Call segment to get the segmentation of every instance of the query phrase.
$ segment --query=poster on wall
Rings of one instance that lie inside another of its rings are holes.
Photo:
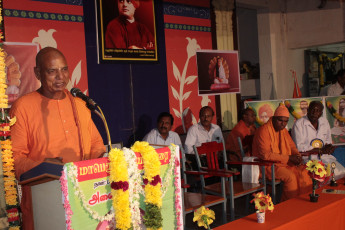
[[[8,89],[7,87],[6,92],[8,96],[8,103],[10,107],[15,100],[21,96],[34,91],[38,89],[41,85],[40,81],[36,77],[34,72],[35,62],[35,58],[38,51],[38,44],[33,43],[13,42],[5,42],[3,46],[4,51],[5,55],[5,62],[6,68]]]
[[[333,144],[344,144],[345,142],[345,96],[340,96],[336,97],[327,97],[325,98],[326,104],[326,117],[330,125]]]
[[[157,61],[157,45],[155,21],[154,1],[152,0],[143,1],[135,0],[96,0],[97,16],[98,44],[99,62],[109,62],[118,60],[131,61]]]
[[[200,96],[207,95],[216,95],[228,93],[240,93],[240,76],[239,67],[238,52],[236,51],[205,50],[200,50],[196,52],[197,59],[198,81],[198,92]]]
[[[304,98],[288,99],[284,101],[285,106],[287,107],[290,113],[290,118],[288,124],[288,128],[290,129],[292,128],[295,121],[300,118],[308,114],[307,113],[307,112],[310,102],[315,101],[319,101],[323,103],[324,105],[323,98],[321,97],[313,97],[315,98],[309,97],[311,98]],[[325,113],[323,113],[323,116],[325,116]]]
[[[260,126],[266,123],[274,114],[274,112],[279,105],[282,101],[280,100],[269,100],[267,101],[245,101],[245,106],[246,108],[250,106],[255,112],[256,114],[256,123],[255,121],[256,126]]]

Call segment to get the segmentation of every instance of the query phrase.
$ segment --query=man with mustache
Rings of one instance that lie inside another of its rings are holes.
[[[294,124],[291,134],[294,141],[297,147],[300,152],[313,151],[319,151],[319,149],[314,149],[311,145],[311,141],[314,139],[318,139],[323,140],[324,146],[321,150],[321,154],[331,154],[334,150],[334,146],[332,146],[331,130],[328,121],[322,116],[324,108],[323,104],[319,101],[311,101],[309,107],[307,111],[307,115],[297,120]]]
[[[253,155],[265,160],[269,160],[280,161],[280,163],[276,164],[275,171],[275,178],[284,182],[282,199],[286,200],[307,192],[310,190],[312,182],[307,171],[302,163],[302,158],[295,144],[289,134],[286,128],[289,118],[289,113],[287,108],[283,104],[276,109],[273,117],[269,119],[269,121],[260,127],[255,133],[252,147]],[[271,180],[271,167],[266,167],[266,176]]]
[[[158,145],[168,145],[173,144],[177,145],[181,147],[182,146],[181,141],[179,136],[176,132],[172,131],[171,130],[174,120],[173,116],[169,113],[165,112],[163,112],[158,116],[157,121],[157,128],[151,130],[143,139],[143,141],[145,141],[151,144]]]
[[[340,162],[344,163],[343,152],[336,153],[333,155],[335,148],[332,144],[331,130],[328,122],[326,118],[322,117],[323,112],[324,108],[323,104],[319,101],[312,101],[309,106],[308,110],[307,115],[297,120],[294,124],[292,131],[292,137],[297,147],[300,152],[307,152],[312,153],[312,152],[321,154],[321,160],[326,164],[334,162],[336,163],[335,178],[337,179],[343,177],[345,174],[345,169]],[[324,145],[321,149],[319,148],[315,148],[311,145],[312,141],[317,139],[322,140]],[[315,154],[310,156],[310,159],[317,159],[317,154]],[[304,160],[306,163],[309,159],[308,157],[304,157]]]
[[[205,106],[200,109],[199,114],[200,122],[190,127],[187,133],[187,135],[185,143],[185,150],[187,154],[193,154],[194,156],[193,145],[194,145],[198,147],[199,145],[200,147],[202,143],[208,142],[217,141],[219,142],[223,140],[223,136],[220,127],[217,125],[212,123],[213,118],[214,116],[214,112],[212,108],[208,106]]]

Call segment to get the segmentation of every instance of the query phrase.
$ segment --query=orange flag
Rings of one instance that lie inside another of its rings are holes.
[[[294,87],[293,94],[293,98],[301,98],[302,96],[301,91],[299,87],[296,75],[296,72],[292,70],[291,69],[292,75],[292,76],[294,79]]]

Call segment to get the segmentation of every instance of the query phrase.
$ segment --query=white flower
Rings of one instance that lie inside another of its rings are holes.
[[[191,39],[192,38],[187,37],[188,42],[187,49],[188,59],[192,58],[191,57],[196,55],[196,52],[199,48],[200,50],[200,46],[197,44],[197,40],[195,38]]]
[[[47,31],[46,31],[42,29],[38,31],[38,37],[33,38],[32,43],[37,43],[41,46],[41,50],[42,49],[49,46],[50,47],[58,48],[57,47],[57,43],[55,39],[53,37],[53,33],[57,31],[54,29],[50,29]]]

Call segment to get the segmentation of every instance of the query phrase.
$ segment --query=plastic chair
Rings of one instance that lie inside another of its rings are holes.
[[[257,162],[263,163],[261,164],[268,167],[271,167],[271,176],[272,180],[265,178],[265,170],[263,170],[262,174],[262,178],[268,179],[267,180],[265,184],[267,185],[265,186],[270,185],[272,189],[272,195],[271,193],[272,201],[275,205],[276,204],[278,200],[280,202],[283,186],[283,182],[275,179],[275,170],[274,170],[276,162],[277,163],[281,163],[278,161],[272,161],[264,160],[257,158]],[[242,157],[243,159],[245,156],[245,155],[241,139],[238,136],[238,141]],[[276,189],[276,185],[279,185],[279,196],[277,193]],[[233,162],[227,162],[233,164],[235,163]],[[266,189],[267,191],[267,186]]]
[[[235,219],[234,199],[250,194],[257,191],[264,191],[266,194],[266,189],[265,185],[257,183],[244,183],[240,181],[233,182],[233,178],[231,177],[226,182],[221,177],[221,182],[214,183],[209,185],[205,185],[205,175],[200,176],[203,193],[204,192],[215,195],[222,194],[225,192],[227,198],[229,198],[230,208],[230,214],[231,220]],[[234,175],[238,175],[238,172],[235,173],[227,170],[227,161],[225,147],[224,142],[219,143],[215,142],[208,142],[203,144],[199,147],[193,146],[196,155],[199,171],[203,171],[217,173],[233,173]],[[219,168],[218,156],[218,152],[222,153],[223,159],[223,169]],[[207,166],[201,166],[200,156],[206,156]],[[247,162],[250,164],[260,165],[260,163],[256,162]],[[249,200],[247,196],[247,204],[249,207]]]
[[[190,213],[202,206],[208,207],[220,204],[222,204],[222,212],[223,224],[227,223],[226,218],[226,203],[227,201],[225,192],[219,196],[206,194],[202,193],[188,192],[187,190],[190,186],[188,185],[187,180],[186,174],[199,176],[203,176],[212,175],[212,173],[205,172],[191,171],[186,171],[185,166],[186,162],[185,155],[182,148],[180,154],[182,173],[181,172],[182,179],[181,183],[183,200],[182,205],[183,203],[183,218],[185,224],[185,218],[186,214]],[[233,175],[231,174],[225,176],[230,177]]]

